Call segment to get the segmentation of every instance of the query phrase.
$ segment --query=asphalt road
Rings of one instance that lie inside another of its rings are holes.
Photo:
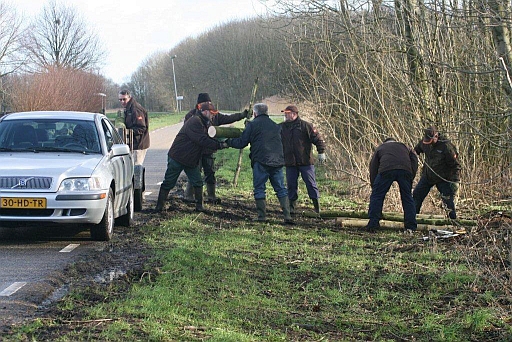
[[[78,226],[59,226],[42,228],[36,225],[13,228],[0,228],[0,323],[4,323],[30,316],[35,310],[50,299],[55,298],[63,294],[60,285],[66,283],[66,279],[55,279],[65,267],[83,258],[94,258],[97,253],[108,250],[110,244],[106,242],[91,241],[89,231]],[[156,202],[159,187],[165,172],[167,160],[167,152],[182,124],[175,125],[159,129],[150,133],[151,146],[147,153],[144,164],[146,171],[146,180],[145,205],[149,206]],[[147,215],[147,213],[136,213],[136,215]]]

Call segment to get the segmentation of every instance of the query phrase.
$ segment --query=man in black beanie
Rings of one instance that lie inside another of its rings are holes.
[[[208,149],[203,149],[199,167],[203,169],[204,175],[204,183],[206,183],[207,193],[206,202],[217,203],[221,201],[215,196],[216,182],[214,167],[214,158],[213,154],[215,151]],[[210,125],[217,126],[228,124],[248,118],[250,115],[248,110],[244,110],[243,112],[228,115],[226,114],[219,113],[212,118]],[[198,96],[196,107],[187,113],[184,119],[185,122],[191,117],[199,111],[199,109],[203,103],[211,103],[211,99],[208,93],[200,93]],[[193,195],[193,187],[188,181],[183,199],[187,202],[195,202]]]

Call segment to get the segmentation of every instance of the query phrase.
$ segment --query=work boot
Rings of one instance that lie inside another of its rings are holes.
[[[290,214],[290,209],[289,200],[287,196],[279,198],[280,205],[284,215],[284,223],[287,224],[294,224]]]
[[[206,185],[207,191],[207,197],[206,201],[215,204],[220,204],[220,202],[221,202],[219,198],[216,198],[216,185],[207,183]]]
[[[292,214],[296,214],[296,200],[289,200],[290,213]]]
[[[266,221],[266,199],[256,199],[257,218],[253,220],[256,221]]]
[[[187,181],[186,188],[184,194],[183,201],[187,202],[188,203],[194,203],[195,201],[194,197],[193,188],[190,182]]]
[[[198,211],[204,211],[203,202],[203,188],[202,186],[200,187],[193,187],[194,191],[196,207],[195,210]]]
[[[167,197],[170,191],[170,189],[163,189],[161,186],[159,192],[158,197],[157,204],[155,208],[155,212],[160,212],[163,210],[166,200],[167,202]]]
[[[312,201],[314,206],[314,210],[316,213],[320,213],[320,209],[319,205],[318,198],[312,198]]]

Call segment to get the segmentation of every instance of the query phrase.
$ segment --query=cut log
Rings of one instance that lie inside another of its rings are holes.
[[[323,211],[319,214],[314,212],[307,211],[303,212],[303,216],[317,218],[333,218],[342,217],[351,218],[368,219],[368,212],[346,211],[338,210],[340,211]],[[422,224],[440,226],[448,225],[449,226],[453,225],[454,221],[445,217],[438,215],[416,215],[417,223]],[[399,222],[403,222],[403,213],[394,213],[384,212],[381,219],[385,220]],[[458,219],[454,222],[458,224],[468,226],[476,226],[478,222],[471,220]]]
[[[337,217],[335,221],[335,225],[340,227],[344,227],[363,228],[368,224],[368,220],[357,219],[344,217]],[[400,230],[404,229],[403,222],[392,221],[384,220],[380,220],[379,223],[382,228],[389,229],[396,229]],[[417,226],[417,230],[424,231],[436,230],[440,228],[439,225],[419,224]],[[442,227],[447,230],[454,230],[453,225],[444,225],[440,227]]]
[[[227,138],[235,138],[240,137],[243,131],[243,129],[242,128],[230,127],[214,126],[210,126],[208,129],[208,135],[212,138],[220,139]]]

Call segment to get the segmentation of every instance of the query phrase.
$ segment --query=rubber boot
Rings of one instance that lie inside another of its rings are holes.
[[[266,199],[256,199],[257,218],[253,220],[256,221],[266,221]]]
[[[204,211],[203,202],[203,187],[193,187],[194,191],[196,207],[195,210],[198,211]]]
[[[294,224],[290,214],[290,209],[289,200],[287,196],[279,198],[280,205],[284,215],[284,223],[287,224]]]
[[[312,201],[314,206],[314,210],[316,213],[320,213],[320,209],[319,205],[318,198],[313,198],[311,199]]]
[[[296,200],[289,200],[290,213],[292,214],[296,214]]]
[[[155,208],[155,212],[160,212],[163,210],[166,200],[167,202],[167,197],[170,191],[171,190],[160,188],[158,196],[157,204]]]
[[[187,181],[186,188],[184,194],[183,200],[186,202],[190,203],[194,203],[195,201],[194,197],[193,188],[190,182]]]
[[[220,204],[220,199],[216,197],[216,185],[207,183],[206,185],[207,191],[207,202],[209,202],[215,204]]]

